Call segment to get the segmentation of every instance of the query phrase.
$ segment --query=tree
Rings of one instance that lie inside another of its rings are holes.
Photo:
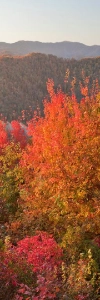
[[[28,223],[31,227],[35,219],[35,226],[52,232],[65,248],[66,246],[70,256],[77,251],[79,243],[82,250],[85,247],[83,242],[89,239],[92,240],[94,236],[99,234],[99,204],[100,188],[99,177],[100,155],[99,145],[100,143],[99,120],[99,105],[100,95],[92,97],[89,97],[86,90],[84,97],[80,103],[77,103],[77,100],[73,94],[71,98],[67,96],[60,90],[55,94],[54,87],[54,83],[49,79],[47,86],[51,101],[44,101],[44,116],[43,118],[36,116],[29,122],[28,129],[32,138],[32,143],[25,149],[21,164],[25,169],[25,177],[24,175],[25,185],[21,191],[25,216],[23,213],[24,221],[24,225]],[[45,218],[47,218],[47,222],[45,222]]]

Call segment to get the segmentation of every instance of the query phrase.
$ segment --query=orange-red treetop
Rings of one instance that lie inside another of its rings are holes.
[[[33,215],[41,212],[45,213],[47,212],[55,224],[60,222],[61,215],[71,215],[67,218],[64,226],[64,217],[63,220],[63,226],[67,227],[67,223],[72,225],[77,220],[86,226],[85,231],[88,226],[88,224],[93,216],[95,219],[94,231],[98,231],[98,218],[97,216],[99,211],[98,204],[99,171],[100,157],[99,148],[100,142],[99,121],[99,115],[98,111],[100,95],[88,97],[87,93],[79,104],[73,94],[71,98],[67,96],[60,90],[55,94],[53,81],[49,80],[47,86],[51,101],[50,102],[44,101],[44,118],[35,116],[28,124],[28,129],[32,138],[32,143],[25,148],[21,165],[25,167],[25,171],[26,195],[24,199],[28,210]],[[91,220],[91,227],[91,231],[93,225]],[[86,219],[84,224],[83,219]]]

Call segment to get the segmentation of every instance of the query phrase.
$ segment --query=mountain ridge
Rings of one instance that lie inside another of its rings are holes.
[[[47,42],[33,41],[29,41],[22,40],[12,43],[0,42],[0,55],[4,54],[17,55],[26,55],[33,52],[38,53],[47,54],[47,55],[51,54],[55,56],[67,59],[73,59],[71,58],[78,59],[87,58],[91,57],[95,57],[100,56],[100,45],[86,45],[82,43],[76,42],[65,41],[59,42]]]

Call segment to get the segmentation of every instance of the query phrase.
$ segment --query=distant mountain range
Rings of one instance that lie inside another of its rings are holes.
[[[30,53],[36,52],[37,53],[50,54],[63,58],[70,59],[74,58],[75,59],[79,59],[91,57],[96,57],[100,56],[100,45],[87,46],[87,45],[77,42],[73,42],[67,41],[52,43],[44,43],[37,41],[17,41],[19,42],[11,43],[0,42],[0,54],[11,55],[26,55]]]

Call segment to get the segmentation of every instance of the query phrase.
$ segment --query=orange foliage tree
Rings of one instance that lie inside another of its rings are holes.
[[[38,229],[47,230],[55,235],[55,236],[62,245],[66,247],[70,254],[75,253],[78,244],[80,244],[82,249],[84,240],[91,240],[99,234],[99,208],[100,184],[99,180],[100,154],[99,143],[100,145],[99,116],[99,105],[100,95],[92,97],[89,97],[87,91],[86,91],[83,99],[78,104],[74,94],[70,97],[66,96],[60,89],[55,93],[54,88],[54,84],[52,80],[48,80],[47,87],[51,100],[50,102],[44,100],[44,117],[38,117],[36,114],[33,119],[29,122],[28,129],[31,136],[31,142],[24,151],[23,158],[21,161],[21,166],[24,170],[24,176],[25,184],[21,189],[21,205],[23,208],[23,219],[24,225],[28,224],[32,229],[32,221]],[[68,247],[72,244],[72,248]]]

